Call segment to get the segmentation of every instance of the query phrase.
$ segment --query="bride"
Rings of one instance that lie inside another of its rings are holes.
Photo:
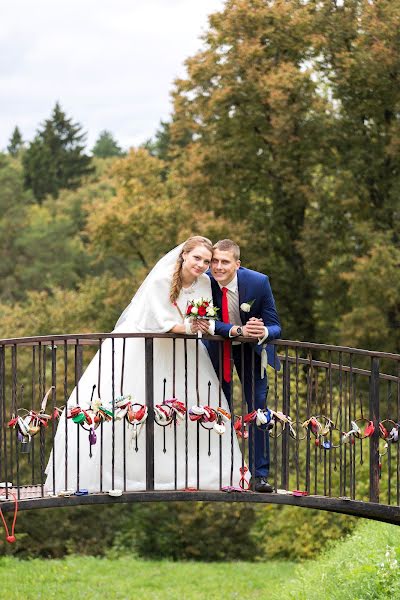
[[[113,489],[137,491],[146,489],[146,424],[139,424],[136,428],[122,420],[103,423],[97,430],[89,448],[88,433],[65,415],[78,405],[83,409],[90,408],[94,389],[94,401],[110,407],[120,391],[125,397],[130,395],[132,404],[145,405],[145,343],[143,338],[127,338],[124,345],[123,339],[106,339],[77,384],[60,419],[46,471],[46,490],[55,493],[70,489],[86,489],[91,493]],[[209,239],[195,235],[165,255],[151,271],[117,322],[114,333],[160,333],[193,334],[199,331],[214,333],[214,321],[184,319],[188,302],[197,298],[212,299],[210,279],[205,273],[210,264],[213,250]],[[241,476],[242,458],[236,436],[232,434],[232,420],[227,420],[225,433],[221,436],[214,430],[208,431],[187,417],[164,427],[154,423],[154,490],[166,490],[196,488],[208,490],[230,485],[238,486]],[[229,414],[230,410],[205,347],[198,339],[175,339],[163,338],[154,338],[154,405],[161,405],[164,399],[175,397],[185,405],[187,412],[194,405],[208,405]]]

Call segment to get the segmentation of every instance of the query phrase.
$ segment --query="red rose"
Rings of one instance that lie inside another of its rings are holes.
[[[200,306],[198,309],[198,315],[202,317],[206,315],[206,308],[204,306]]]
[[[187,316],[188,315],[190,314],[192,310],[192,306],[190,305],[188,305],[186,312]]]
[[[209,302],[206,301],[202,304],[206,307],[208,307],[209,306]]]

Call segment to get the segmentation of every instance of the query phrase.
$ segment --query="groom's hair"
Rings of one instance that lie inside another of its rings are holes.
[[[232,252],[235,260],[240,260],[240,248],[238,244],[237,244],[233,241],[229,239],[222,239],[224,240],[220,240],[214,244],[213,248],[222,251],[228,251]]]

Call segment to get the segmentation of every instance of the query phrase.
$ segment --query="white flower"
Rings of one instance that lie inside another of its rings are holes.
[[[194,314],[194,315],[198,314],[198,308],[195,306],[193,306],[190,314]]]
[[[208,316],[215,316],[215,310],[213,306],[208,306],[206,310],[207,317]]]
[[[240,309],[244,312],[250,312],[251,306],[249,303],[243,303],[240,305]]]

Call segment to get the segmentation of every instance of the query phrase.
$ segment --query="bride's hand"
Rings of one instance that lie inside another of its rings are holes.
[[[190,329],[193,334],[197,333],[200,329],[199,325],[199,321],[195,319],[194,318],[191,322],[190,320]]]

